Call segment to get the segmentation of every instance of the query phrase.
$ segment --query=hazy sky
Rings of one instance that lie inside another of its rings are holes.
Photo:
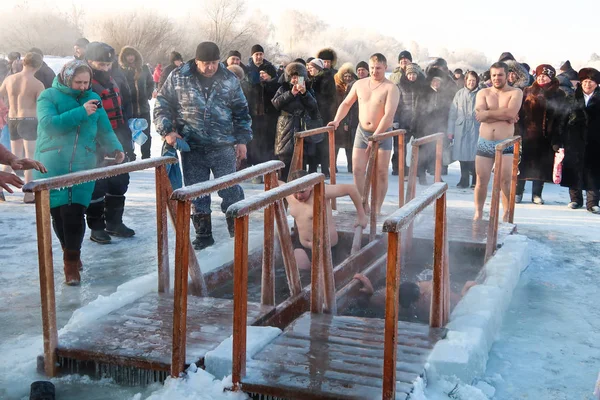
[[[438,48],[446,47],[449,51],[471,48],[482,51],[495,61],[502,51],[511,51],[518,60],[524,60],[532,64],[547,62],[555,65],[566,59],[585,63],[593,52],[600,53],[600,25],[597,20],[600,15],[600,0],[575,0],[565,1],[549,0],[542,2],[516,0],[494,1],[464,0],[426,1],[349,1],[327,0],[295,2],[278,0],[247,0],[248,9],[257,8],[271,17],[275,25],[279,16],[286,8],[309,10],[317,14],[331,25],[370,29],[390,35],[407,44],[414,40],[420,45],[428,48],[430,55],[435,56]],[[73,3],[94,10],[118,9],[137,7],[154,8],[174,16],[189,14],[188,4],[202,4],[200,2],[153,0],[115,0],[89,1],[55,0],[49,3],[43,0],[28,0],[29,5],[69,8]],[[16,0],[3,0],[4,4],[18,4]],[[353,4],[363,4],[360,8],[352,7]],[[294,4],[304,4],[296,8]]]

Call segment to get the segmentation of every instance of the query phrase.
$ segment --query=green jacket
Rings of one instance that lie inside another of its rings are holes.
[[[109,152],[124,151],[112,128],[107,115],[104,109],[99,109],[89,117],[83,105],[91,99],[100,100],[99,96],[90,89],[83,92],[71,89],[60,82],[59,77],[56,77],[51,88],[44,90],[37,100],[38,134],[36,146],[35,159],[43,163],[49,172],[43,175],[35,170],[34,175],[35,179],[53,177],[96,167],[96,141]],[[95,180],[64,189],[51,190],[50,197],[50,208],[74,203],[89,206],[94,188]]]

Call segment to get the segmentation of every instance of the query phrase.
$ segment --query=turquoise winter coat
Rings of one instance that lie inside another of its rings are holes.
[[[100,100],[99,96],[90,89],[83,91],[74,90],[62,83],[62,73],[54,79],[52,87],[43,91],[37,100],[38,136],[36,146],[35,159],[43,163],[49,172],[43,175],[35,171],[35,179],[53,177],[96,167],[96,140],[109,153],[123,149],[114,132],[104,109],[99,109],[93,114],[88,116],[83,104],[93,99]],[[74,203],[89,206],[96,181],[92,181],[64,189],[50,190],[50,208]]]

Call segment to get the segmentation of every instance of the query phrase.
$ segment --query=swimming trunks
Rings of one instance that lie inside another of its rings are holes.
[[[353,148],[365,149],[368,147],[369,139],[374,133],[364,130],[359,124],[357,128]],[[394,138],[390,137],[379,142],[379,149],[391,151],[393,148],[393,139]],[[386,132],[393,130],[390,127]]]
[[[480,137],[477,143],[477,150],[476,155],[478,156],[495,159],[495,146],[504,140],[499,140],[495,141],[484,139]],[[507,155],[513,154],[514,150],[514,145],[511,145],[504,150],[502,154]]]
[[[37,139],[37,126],[38,122],[36,117],[25,117],[23,118],[9,118],[8,122],[9,130],[10,140],[19,140],[21,139],[29,141],[33,141]]]
[[[312,249],[307,248],[305,247],[301,244],[298,232],[297,226],[294,223],[294,226],[291,232],[292,246],[294,250],[297,249],[301,249],[305,251],[308,257],[308,259],[312,261]],[[332,254],[335,254],[334,248],[335,249],[337,245],[336,243],[336,246],[331,246]],[[334,265],[338,265],[335,262],[334,260],[334,264]]]

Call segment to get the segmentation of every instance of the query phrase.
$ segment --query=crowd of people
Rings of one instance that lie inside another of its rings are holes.
[[[591,213],[600,214],[600,96],[600,72],[590,67],[575,71],[567,61],[558,72],[548,63],[532,69],[506,52],[485,72],[450,70],[445,59],[438,58],[421,67],[407,50],[400,51],[396,65],[387,79],[388,60],[378,52],[366,60],[337,66],[337,53],[332,47],[319,50],[314,56],[277,66],[267,60],[263,46],[252,45],[250,58],[244,64],[240,51],[232,50],[224,56],[214,42],[201,42],[192,60],[186,61],[179,52],[171,52],[168,65],[151,68],[137,49],[127,45],[118,52],[108,44],[80,38],[74,45],[74,59],[66,63],[57,77],[44,61],[41,49],[33,48],[23,56],[15,51],[0,61],[0,125],[4,145],[16,155],[0,175],[0,186],[9,191],[8,183],[19,187],[23,182],[8,169],[26,169],[25,182],[40,176],[54,176],[135,159],[130,120],[146,120],[146,141],[141,147],[142,158],[151,157],[151,121],[164,141],[162,151],[180,152],[183,181],[189,185],[225,175],[276,158],[285,164],[279,179],[287,182],[294,151],[296,132],[328,125],[335,129],[335,154],[329,154],[328,136],[318,135],[305,139],[303,166],[309,173],[319,170],[329,177],[329,157],[337,157],[340,148],[345,150],[348,168],[359,191],[364,185],[370,137],[394,129],[405,129],[407,147],[412,139],[444,131],[443,174],[451,162],[459,161],[461,172],[458,188],[474,188],[475,219],[481,219],[497,143],[519,134],[523,140],[516,200],[522,202],[526,181],[533,181],[532,203],[543,204],[543,183],[556,181],[553,172],[556,153],[564,149],[561,185],[569,188],[572,210],[584,206],[583,191],[587,191],[585,207]],[[126,174],[51,192],[52,225],[63,247],[66,283],[78,284],[81,265],[80,252],[87,221],[92,241],[103,244],[111,243],[111,236],[130,237],[136,233],[122,222],[130,175]],[[378,214],[387,190],[390,160],[393,175],[398,175],[398,140],[381,140],[376,171],[380,202],[369,206]],[[214,244],[209,196],[194,200],[192,220],[196,235],[193,244],[198,251]],[[434,171],[434,145],[425,145],[420,152],[417,173],[421,185],[427,184],[427,171]],[[219,191],[222,211],[245,197],[240,185]],[[511,162],[505,162],[502,174],[503,202],[507,210]],[[233,236],[233,220],[227,220],[229,234]],[[26,192],[24,202],[34,202],[32,194]],[[153,111],[148,102],[156,97]]]

